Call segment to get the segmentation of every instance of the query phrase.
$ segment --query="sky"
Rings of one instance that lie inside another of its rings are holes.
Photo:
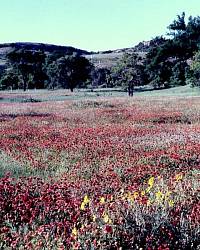
[[[142,41],[147,41],[157,36],[164,35],[167,33],[167,26],[180,14],[185,10],[187,18],[189,15],[196,16],[200,15],[200,0],[0,0],[0,43],[13,42],[37,42],[76,47],[80,49],[85,49],[91,51],[98,51],[132,47]]]

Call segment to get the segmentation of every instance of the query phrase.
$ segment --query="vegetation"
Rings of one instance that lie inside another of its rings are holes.
[[[23,90],[26,91],[27,87],[32,88],[36,86],[36,84],[37,84],[39,88],[44,88],[45,73],[44,73],[42,69],[42,65],[44,64],[46,55],[42,52],[37,52],[35,51],[33,52],[29,50],[15,50],[8,54],[8,58],[10,62],[10,67],[12,68],[8,70],[9,72],[10,73],[14,75],[15,72],[16,76],[14,77],[18,77],[21,81],[22,82],[18,82],[18,86],[21,83],[23,87]]]
[[[198,71],[194,64],[197,66],[197,55],[191,67],[190,65],[193,60],[194,54],[198,52],[200,40],[200,17],[189,17],[187,24],[185,18],[185,13],[182,13],[182,15],[178,15],[176,20],[173,21],[168,27],[169,32],[168,35],[169,38],[157,37],[146,43],[141,43],[136,46],[133,52],[125,53],[110,70],[110,78],[113,86],[120,86],[125,89],[130,89],[130,85],[136,86],[140,86],[149,84],[156,88],[167,88],[177,86],[182,86],[192,82],[191,86],[198,85]],[[138,54],[138,51],[146,53],[142,56]]]
[[[69,249],[159,249],[172,249],[190,250],[199,248],[199,161],[200,99],[191,97],[185,98],[149,98],[137,97],[133,99],[121,98],[106,98],[101,98],[59,102],[17,103],[1,103],[0,161],[0,249],[36,249],[40,250]],[[7,97],[13,97],[13,93],[8,92]],[[45,92],[50,98],[53,92]],[[28,97],[30,93],[19,93]],[[44,92],[40,95],[44,99]],[[35,95],[39,93],[32,91]]]
[[[133,86],[138,86],[145,85],[147,79],[146,78],[144,60],[143,58],[134,53],[132,54],[125,54],[122,58],[112,70],[112,76],[114,83],[115,86],[121,86],[126,89],[129,89],[129,94],[132,95],[132,90]]]
[[[195,54],[193,62],[191,63],[190,68],[191,72],[192,72],[188,78],[189,78],[189,80],[193,86],[200,86],[200,51],[199,51]]]
[[[90,78],[90,74],[92,66],[88,60],[84,57],[79,56],[76,54],[72,54],[74,55],[69,55],[56,58],[58,59],[56,60],[52,60],[52,55],[51,57],[47,59],[46,66],[46,71],[49,81],[47,81],[47,86],[49,87],[56,88],[60,87],[63,88],[67,88],[71,90],[73,93],[73,89],[78,86],[79,87],[84,87],[85,85],[84,83]]]
[[[111,71],[109,69],[105,68],[103,68],[93,67],[92,72],[91,70],[91,75],[92,87],[96,87],[100,86],[109,87],[107,88],[113,87],[113,84],[111,76]]]
[[[177,20],[174,20],[172,24],[169,25],[169,34],[172,38],[167,40],[159,46],[151,48],[147,55],[146,65],[147,71],[149,75],[149,82],[158,87],[162,86],[167,87],[177,85],[184,85],[187,83],[187,79],[189,68],[188,62],[187,60],[192,58],[194,54],[198,49],[199,44],[200,40],[200,17],[189,17],[188,23],[185,22],[185,12],[181,16],[177,16]]]

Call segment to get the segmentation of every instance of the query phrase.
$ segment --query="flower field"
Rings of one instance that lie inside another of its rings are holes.
[[[0,249],[102,249],[144,249],[151,250],[192,249],[200,249],[200,202],[199,198],[200,150],[200,97],[134,97],[130,99],[123,97],[116,97],[104,98],[99,97],[95,99],[68,100],[53,102],[0,103]]]

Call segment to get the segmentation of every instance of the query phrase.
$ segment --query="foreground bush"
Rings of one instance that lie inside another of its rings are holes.
[[[197,249],[199,237],[199,212],[200,204],[195,202],[196,193],[188,187],[195,184],[190,181],[184,180],[182,174],[178,174],[172,181],[171,186],[171,192],[166,185],[166,181],[159,176],[158,178],[150,177],[144,186],[144,190],[136,190],[126,191],[122,189],[113,194],[107,194],[98,197],[98,194],[84,195],[79,195],[78,183],[68,183],[67,179],[62,179],[57,182],[51,181],[48,183],[43,181],[39,178],[23,178],[16,180],[7,176],[1,179],[0,187],[1,235],[1,248],[5,249],[9,247],[12,249],[142,249]],[[182,197],[186,198],[182,203]]]

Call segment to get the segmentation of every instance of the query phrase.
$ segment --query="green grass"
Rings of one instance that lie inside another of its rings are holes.
[[[23,168],[20,164],[20,163],[8,156],[5,152],[1,151],[0,152],[0,178],[4,177],[6,173],[11,173],[13,177],[14,176],[17,177],[25,175],[27,175],[26,172],[26,168]]]
[[[196,87],[193,87],[193,88],[188,85],[185,86],[175,87],[167,89],[160,90],[156,90],[141,92],[136,93],[136,96],[178,96],[182,97],[193,96],[200,96],[200,88]]]
[[[53,90],[55,91],[47,90],[30,90],[24,93],[22,90],[8,91],[0,91],[0,103],[9,102],[16,102],[22,103],[46,101],[54,101],[77,100],[82,100],[90,98],[95,99],[93,98],[112,97],[123,97],[128,96],[127,92],[123,92],[120,88],[99,88],[92,91],[87,89],[77,89],[72,93],[67,90]],[[135,91],[132,98],[137,97],[160,97],[164,96],[179,97],[200,96],[200,88],[196,87],[193,88],[188,85],[186,86],[174,87],[169,89],[157,90],[149,90],[146,87],[146,91]]]

